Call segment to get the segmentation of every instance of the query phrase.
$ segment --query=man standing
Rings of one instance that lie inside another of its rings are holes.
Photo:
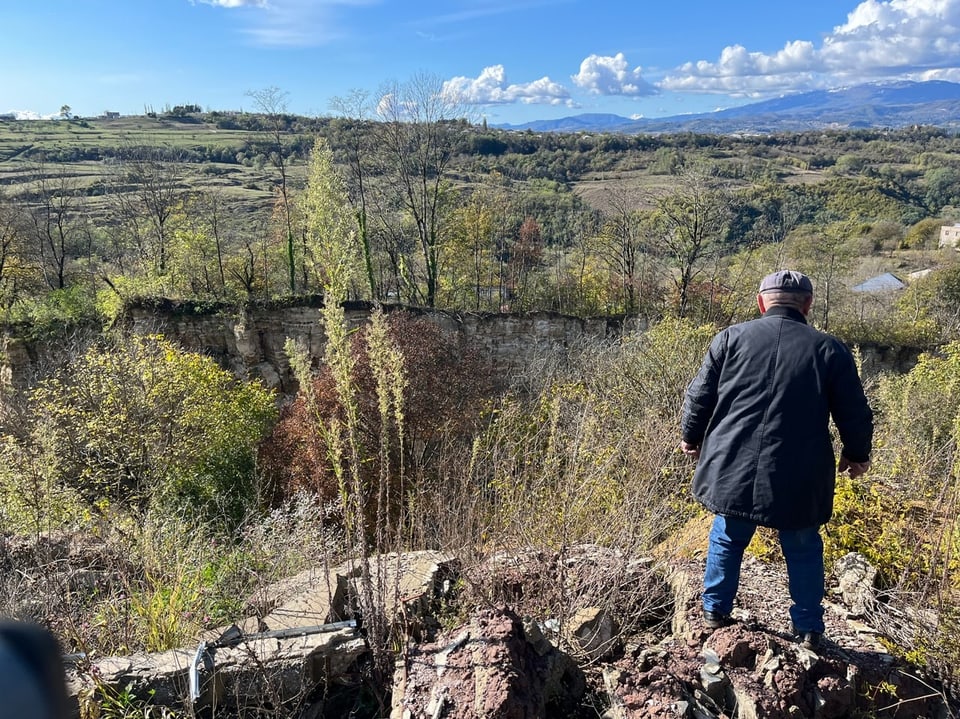
[[[699,460],[693,480],[693,496],[716,515],[711,531],[702,596],[705,624],[713,629],[728,624],[738,586],[742,556],[758,525],[776,529],[787,566],[794,633],[805,647],[817,650],[824,630],[822,600],[824,593],[823,544],[818,530],[832,515],[836,472],[848,471],[855,478],[869,469],[873,429],[872,417],[852,355],[843,342],[808,325],[806,319],[813,302],[813,286],[808,276],[787,269],[764,277],[756,300],[762,317],[727,328],[714,337],[699,372],[687,390],[682,417],[682,451]],[[832,416],[842,443],[840,460],[837,466],[829,426]]]

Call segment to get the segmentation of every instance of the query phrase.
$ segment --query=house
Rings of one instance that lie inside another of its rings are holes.
[[[905,283],[897,277],[891,273],[885,273],[869,279],[851,288],[855,292],[876,293],[900,290],[906,287]]]
[[[941,226],[939,238],[938,248],[951,247],[957,247],[960,242],[960,223],[949,226]]]
[[[113,111],[105,111],[102,116],[103,119],[120,119],[120,113]]]

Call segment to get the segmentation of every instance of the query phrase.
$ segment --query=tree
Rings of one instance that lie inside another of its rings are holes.
[[[927,170],[924,174],[924,182],[926,186],[926,193],[925,198],[928,205],[932,208],[934,212],[938,212],[946,206],[960,203],[960,170],[952,167],[938,167]]]
[[[360,270],[362,258],[352,211],[343,179],[334,166],[332,153],[326,139],[318,138],[311,153],[308,170],[307,186],[300,198],[301,211],[306,225],[308,256],[304,259],[316,272],[324,289],[325,301],[341,302],[347,299],[347,293],[356,278],[361,276]]]
[[[369,95],[366,91],[354,89],[345,97],[335,97],[331,104],[349,121],[348,140],[348,164],[351,173],[352,183],[350,192],[355,202],[357,222],[371,298],[378,298],[378,289],[373,266],[371,245],[367,227],[368,207],[367,169],[370,133],[365,132],[369,107]]]
[[[60,165],[53,174],[42,159],[33,169],[34,184],[33,193],[35,200],[28,209],[34,239],[37,260],[47,286],[54,290],[64,289],[67,285],[66,271],[68,259],[79,254],[81,243],[89,239],[82,196],[75,180],[68,172],[66,166]]]
[[[72,486],[91,504],[115,502],[132,509],[145,510],[155,506],[178,509],[216,521],[238,522],[256,498],[254,450],[276,415],[272,394],[257,383],[241,384],[207,357],[185,352],[159,337],[118,337],[102,346],[94,346],[39,385],[30,398],[33,441],[53,454],[60,481]]]
[[[831,314],[842,294],[843,286],[842,281],[858,254],[857,248],[852,240],[855,232],[849,223],[836,222],[822,229],[807,228],[794,234],[789,241],[789,249],[795,268],[813,278],[816,294],[812,315],[819,318],[819,326],[825,331],[829,331]]]
[[[142,237],[150,240],[142,248],[156,275],[161,277],[166,274],[170,222],[183,203],[186,193],[182,185],[182,164],[177,151],[161,146],[136,146],[126,148],[122,155],[121,171],[123,180],[133,184],[133,196],[136,206],[126,208],[136,216],[132,221],[138,224],[146,218],[147,227]]]
[[[8,309],[17,300],[22,282],[24,260],[25,238],[27,231],[27,219],[21,206],[10,198],[0,188],[0,308]]]
[[[510,286],[512,290],[511,308],[520,309],[527,307],[529,302],[528,294],[530,277],[534,270],[542,265],[544,250],[544,244],[539,224],[533,217],[526,217],[520,227],[516,239],[512,244],[510,248],[508,265],[510,269],[511,277]]]
[[[602,228],[596,238],[596,246],[601,259],[607,264],[622,293],[622,301],[618,302],[626,313],[631,314],[638,310],[640,295],[649,282],[650,258],[645,252],[651,243],[651,234],[655,229],[649,214],[638,211],[639,199],[623,185],[610,190],[606,197],[608,206],[603,215]]]
[[[496,245],[494,240],[496,207],[504,205],[506,201],[497,187],[485,184],[473,192],[466,203],[454,211],[450,226],[446,274],[449,278],[447,283],[451,292],[463,287],[472,297],[464,297],[463,307],[471,305],[476,310],[482,309],[484,298],[490,296],[491,290],[498,283],[495,263]]]
[[[408,214],[413,223],[423,263],[424,284],[423,299],[427,306],[435,306],[438,285],[441,230],[445,207],[446,181],[459,124],[455,121],[462,116],[463,105],[459,98],[445,90],[439,78],[419,73],[405,84],[392,84],[384,89],[377,111],[382,122],[378,126],[378,143],[392,187],[399,196],[399,203]]]
[[[752,245],[783,242],[792,230],[798,226],[810,214],[807,201],[801,189],[782,184],[765,181],[748,189],[742,207],[749,208],[755,215],[745,230],[745,242]]]
[[[722,251],[722,241],[726,234],[730,219],[728,195],[713,176],[705,170],[682,170],[676,189],[670,194],[653,198],[656,209],[655,217],[660,226],[657,241],[660,250],[672,260],[675,272],[673,277],[676,293],[676,310],[678,318],[687,316],[691,289],[710,261]]]
[[[71,115],[71,108],[68,104],[63,104],[60,109],[59,114],[62,119],[69,119]]]
[[[196,297],[212,297],[221,298],[227,293],[227,258],[229,239],[233,231],[222,191],[215,188],[209,191],[191,196],[184,203],[182,212],[175,219],[176,229],[173,233],[169,248],[169,274],[181,290]]]
[[[292,295],[296,292],[296,276],[293,221],[291,214],[291,202],[286,155],[285,137],[287,133],[287,103],[288,93],[273,86],[249,92],[246,94],[252,98],[256,107],[265,117],[268,136],[272,147],[270,155],[271,162],[278,168],[280,176],[280,192],[284,227],[286,231],[289,290]]]

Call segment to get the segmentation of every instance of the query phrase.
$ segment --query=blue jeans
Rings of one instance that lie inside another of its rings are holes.
[[[797,530],[778,530],[780,545],[786,561],[792,604],[790,614],[795,629],[800,632],[814,631],[824,632],[823,615],[824,577],[823,546],[818,526]],[[704,576],[703,609],[723,615],[730,615],[738,588],[743,554],[758,525],[750,521],[717,515],[709,536],[709,546]]]

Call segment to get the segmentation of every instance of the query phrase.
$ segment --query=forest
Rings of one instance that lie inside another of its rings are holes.
[[[953,248],[939,248],[940,227],[960,221],[960,138],[939,129],[849,130],[763,136],[542,134],[506,132],[471,122],[423,83],[410,82],[374,114],[362,93],[339,100],[337,116],[309,118],[286,113],[284,92],[272,87],[257,93],[257,113],[204,112],[190,104],[136,118],[0,122],[0,314],[8,335],[46,341],[58,351],[27,390],[5,390],[0,441],[0,612],[46,623],[68,650],[100,655],[183,646],[201,631],[235,621],[256,588],[317,563],[406,549],[455,547],[470,558],[529,547],[558,551],[583,542],[615,548],[629,556],[696,556],[698,541],[688,536],[701,514],[688,495],[692,466],[677,448],[681,398],[716,328],[755,316],[758,280],[779,267],[799,268],[813,279],[817,294],[811,321],[850,344],[908,348],[920,354],[914,369],[864,378],[878,422],[873,470],[857,481],[839,476],[834,519],[823,531],[829,560],[860,551],[877,567],[883,600],[877,617],[899,616],[884,638],[891,652],[948,683],[960,676],[958,473],[960,466],[960,267]],[[318,364],[292,343],[287,350],[301,389],[284,399],[258,382],[240,382],[213,361],[157,336],[124,332],[123,311],[132,301],[163,297],[234,313],[250,302],[289,301],[321,294],[325,355]],[[341,302],[355,299],[381,304],[507,314],[544,310],[578,316],[619,315],[641,318],[649,329],[611,342],[584,343],[512,377],[495,376],[481,350],[455,344],[432,323],[402,312],[374,312],[368,327],[348,330]],[[101,688],[101,702],[118,716],[146,716],[140,704]],[[390,665],[397,637],[373,636],[373,675]],[[895,291],[864,292],[856,285],[887,272],[904,281]],[[563,606],[523,606],[528,612],[562,614],[577,609],[568,595]],[[766,534],[750,546],[754,555],[774,562]],[[492,601],[493,586],[461,587],[478,601]],[[69,589],[81,570],[92,577],[83,592]],[[374,616],[384,597],[359,598]]]

